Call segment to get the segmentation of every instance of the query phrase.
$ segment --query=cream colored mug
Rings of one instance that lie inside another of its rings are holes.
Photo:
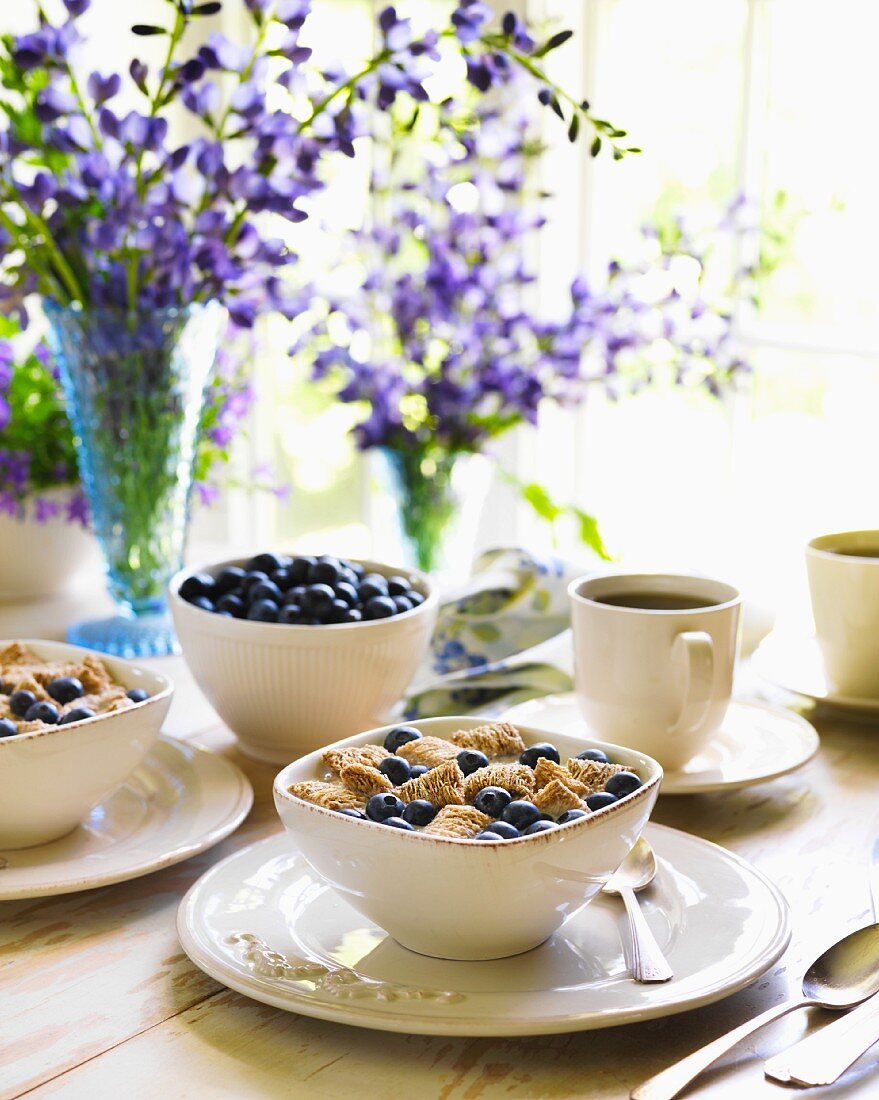
[[[833,690],[839,694],[870,699],[879,697],[879,530],[838,532],[816,538],[807,545],[806,558],[810,592],[817,637],[824,661],[827,677]]]
[[[590,728],[602,738],[643,751],[671,770],[679,769],[696,756],[714,730],[723,722],[730,698],[738,644],[741,595],[732,585],[701,577],[660,574],[615,574],[576,579],[569,588],[574,646],[575,686],[579,707]]]

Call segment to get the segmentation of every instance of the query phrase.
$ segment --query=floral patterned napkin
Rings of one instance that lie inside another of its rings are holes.
[[[522,701],[540,695],[561,693],[573,690],[573,660],[567,590],[570,581],[589,572],[585,567],[553,558],[542,559],[522,549],[499,549],[486,552],[476,560],[469,583],[441,606],[429,656],[403,704],[403,712],[408,719],[475,712],[497,714]],[[764,609],[748,604],[744,608],[743,652],[749,653],[772,626],[772,616]]]

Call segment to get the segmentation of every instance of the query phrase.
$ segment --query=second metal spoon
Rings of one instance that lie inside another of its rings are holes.
[[[631,969],[634,980],[641,983],[665,982],[673,978],[673,973],[645,919],[638,904],[635,893],[647,887],[654,879],[657,869],[655,855],[649,843],[641,836],[621,866],[603,887],[604,892],[622,897],[629,918],[630,937]]]

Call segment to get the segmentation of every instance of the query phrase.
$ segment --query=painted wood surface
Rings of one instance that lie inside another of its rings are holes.
[[[459,1040],[374,1033],[287,1014],[253,1002],[220,987],[187,961],[175,936],[174,921],[179,898],[206,868],[237,848],[279,829],[269,793],[275,768],[255,763],[238,753],[230,733],[219,728],[192,738],[229,756],[247,772],[257,798],[250,817],[233,837],[191,861],[128,883],[54,899],[0,903],[0,1096],[143,1097],[418,1097],[422,1100],[479,1100],[509,1097],[621,1100],[639,1080],[796,990],[806,962],[843,932],[870,919],[866,861],[874,837],[879,835],[879,727],[834,715],[812,715],[822,737],[822,752],[800,772],[768,784],[728,794],[661,799],[654,816],[659,822],[707,837],[752,860],[785,891],[794,912],[794,942],[778,966],[748,989],[713,1006],[662,1020],[605,1031],[529,1039]],[[803,1012],[774,1026],[737,1050],[687,1094],[717,1100],[790,1096],[790,1091],[763,1079],[762,1061],[827,1018]],[[879,1095],[879,1049],[874,1049],[832,1089],[810,1090],[809,1097],[874,1097]]]

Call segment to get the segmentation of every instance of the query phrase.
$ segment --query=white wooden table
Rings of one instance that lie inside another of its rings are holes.
[[[707,1008],[641,1025],[530,1039],[449,1039],[370,1032],[283,1013],[224,989],[190,964],[175,936],[175,912],[181,896],[205,869],[234,850],[279,829],[269,793],[275,768],[250,761],[238,752],[230,733],[219,726],[195,731],[191,738],[229,756],[246,771],[257,793],[253,812],[238,832],[213,850],[180,865],[130,882],[54,899],[0,903],[0,1097],[238,1097],[417,1098],[421,1100],[480,1100],[511,1097],[621,1100],[635,1083],[710,1039],[782,999],[797,988],[806,961],[843,932],[869,920],[869,898],[864,864],[874,837],[879,835],[879,726],[825,713],[812,717],[823,739],[820,755],[796,774],[745,791],[681,798],[661,797],[654,819],[703,836],[748,857],[783,889],[794,911],[794,940],[780,964],[746,990]],[[800,1012],[746,1042],[688,1092],[688,1096],[733,1100],[791,1097],[791,1090],[763,1079],[762,1061],[825,1018]],[[808,1097],[879,1097],[879,1048],[875,1048],[832,1089],[809,1090]],[[59,634],[63,614],[0,608],[0,635]]]

